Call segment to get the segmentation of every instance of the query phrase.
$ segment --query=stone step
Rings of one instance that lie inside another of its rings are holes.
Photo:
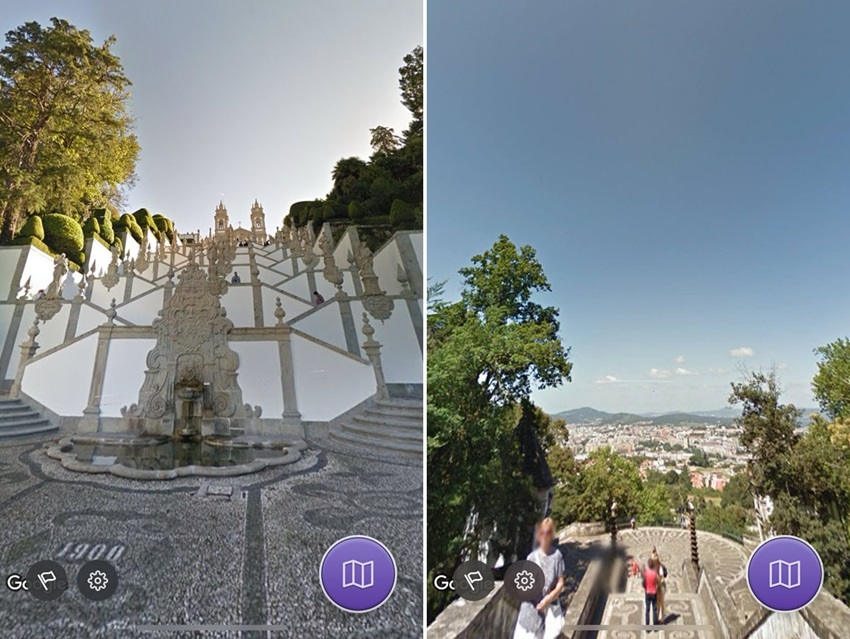
[[[358,422],[356,416],[353,421],[342,425],[342,430],[354,433],[359,433],[368,438],[380,440],[386,438],[421,442],[422,438],[422,432],[421,425],[415,428],[398,427],[391,424],[379,424]]]
[[[11,423],[30,418],[36,418],[40,417],[39,413],[32,410],[25,406],[22,406],[13,411],[0,411],[0,427],[4,424]]]
[[[416,418],[387,415],[380,413],[375,413],[367,411],[362,415],[357,415],[353,417],[352,421],[360,424],[371,424],[379,426],[402,427],[416,429],[421,431],[423,421],[421,416]]]
[[[385,438],[373,440],[364,437],[360,434],[355,434],[342,430],[331,432],[330,438],[335,440],[361,447],[385,449],[389,451],[408,454],[414,456],[421,456],[422,452],[422,443],[421,439],[415,441],[405,442],[401,442]]]
[[[423,411],[423,404],[421,400],[397,400],[392,399],[388,400],[376,400],[373,407],[379,410],[384,411],[413,414],[417,414],[421,415]]]
[[[58,428],[45,419],[42,419],[30,424],[16,424],[12,426],[5,425],[0,428],[0,439],[29,436],[58,431]]]
[[[37,414],[35,415],[9,422],[0,424],[0,433],[2,433],[9,429],[14,428],[34,426],[40,426],[46,424],[50,424],[49,420]]]

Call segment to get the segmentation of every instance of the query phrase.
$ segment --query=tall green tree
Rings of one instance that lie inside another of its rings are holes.
[[[428,428],[427,449],[429,498],[428,573],[451,572],[466,553],[475,552],[484,538],[507,554],[516,551],[518,539],[527,537],[540,508],[535,491],[535,478],[528,467],[539,466],[541,451],[554,442],[551,420],[527,402],[532,389],[558,385],[569,378],[571,365],[558,333],[556,308],[538,314],[518,311],[532,304],[534,295],[550,286],[530,246],[518,249],[503,235],[488,252],[473,258],[473,265],[461,271],[465,281],[459,302],[435,301],[428,309]],[[532,277],[508,266],[519,252],[528,257]],[[445,593],[433,593],[428,602],[432,616],[444,602]],[[500,279],[503,273],[515,281],[508,286]],[[436,287],[431,298],[442,296],[442,286]]]
[[[750,454],[749,469],[756,494],[774,496],[781,492],[788,492],[796,479],[791,472],[791,456],[798,440],[796,429],[801,413],[794,405],[780,403],[781,388],[775,372],[754,372],[740,382],[733,383],[728,403],[741,406],[742,414],[737,421],[741,429],[740,444]]]
[[[407,133],[406,138],[422,131],[424,108],[424,52],[422,46],[417,46],[412,52],[404,57],[404,64],[399,70],[399,85],[404,106],[411,112],[413,120]]]
[[[395,151],[399,146],[400,142],[392,127],[377,126],[374,128],[370,129],[371,138],[370,143],[375,153],[385,155]]]
[[[25,213],[44,211],[65,213],[80,219],[93,207],[106,205],[119,194],[120,186],[132,179],[139,148],[128,107],[130,81],[126,77],[119,58],[111,51],[116,39],[112,36],[99,46],[94,43],[89,32],[58,18],[52,18],[50,26],[44,27],[36,22],[29,22],[7,33],[5,46],[0,55],[0,240],[11,239]]]
[[[817,366],[818,370],[812,382],[813,393],[823,412],[833,419],[850,418],[850,338],[840,338],[824,346],[816,348],[814,352],[819,359]]]

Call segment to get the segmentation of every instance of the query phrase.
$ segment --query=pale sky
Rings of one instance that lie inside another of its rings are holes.
[[[0,28],[4,33],[32,19],[46,25],[54,15],[90,31],[98,44],[112,33],[118,38],[115,48],[133,85],[131,103],[141,148],[137,187],[130,193],[129,210],[145,207],[173,218],[179,230],[208,232],[218,200],[223,197],[233,224],[249,225],[249,209],[255,197],[263,204],[269,229],[279,225],[293,202],[325,196],[331,187],[331,170],[336,160],[346,156],[369,157],[369,129],[381,124],[402,132],[411,118],[399,101],[398,72],[404,56],[423,41],[423,9],[421,0],[320,0],[279,2],[200,0],[121,2],[103,0],[2,1]]]

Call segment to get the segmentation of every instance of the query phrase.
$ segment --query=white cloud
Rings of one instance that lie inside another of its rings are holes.
[[[621,381],[613,375],[607,375],[601,379],[599,379],[594,381],[595,384],[602,384],[615,383]]]
[[[729,350],[728,353],[731,357],[738,358],[746,358],[752,357],[756,354],[753,349],[749,347],[740,347]]]
[[[730,372],[728,371],[730,370],[723,368],[714,368],[710,367],[709,369],[708,367],[708,373],[713,374],[720,375],[724,375]]]
[[[653,368],[649,372],[649,376],[654,379],[663,379],[667,378],[671,376],[671,372],[669,370]]]
[[[692,376],[699,375],[699,372],[680,367],[678,367],[675,371],[677,375],[684,376]]]
[[[685,359],[684,355],[679,355],[675,358],[675,362],[678,364],[683,364],[685,361]]]
[[[788,368],[788,364],[783,362],[776,365],[777,370],[784,370]]]

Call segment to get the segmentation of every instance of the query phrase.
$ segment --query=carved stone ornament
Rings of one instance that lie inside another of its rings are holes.
[[[131,426],[137,431],[169,434],[174,432],[176,389],[187,384],[203,385],[205,417],[213,420],[227,432],[234,421],[255,417],[254,411],[242,401],[242,393],[237,380],[238,354],[229,347],[228,339],[234,324],[228,319],[218,297],[211,292],[209,278],[193,259],[179,275],[173,294],[165,303],[152,325],[157,339],[156,346],[147,354],[145,379],[140,390],[138,402],[122,410],[122,415],[135,421]]]
[[[362,302],[364,307],[374,318],[383,322],[390,317],[394,308],[394,303],[392,299],[388,297],[385,293],[381,292],[382,293],[365,296]]]

